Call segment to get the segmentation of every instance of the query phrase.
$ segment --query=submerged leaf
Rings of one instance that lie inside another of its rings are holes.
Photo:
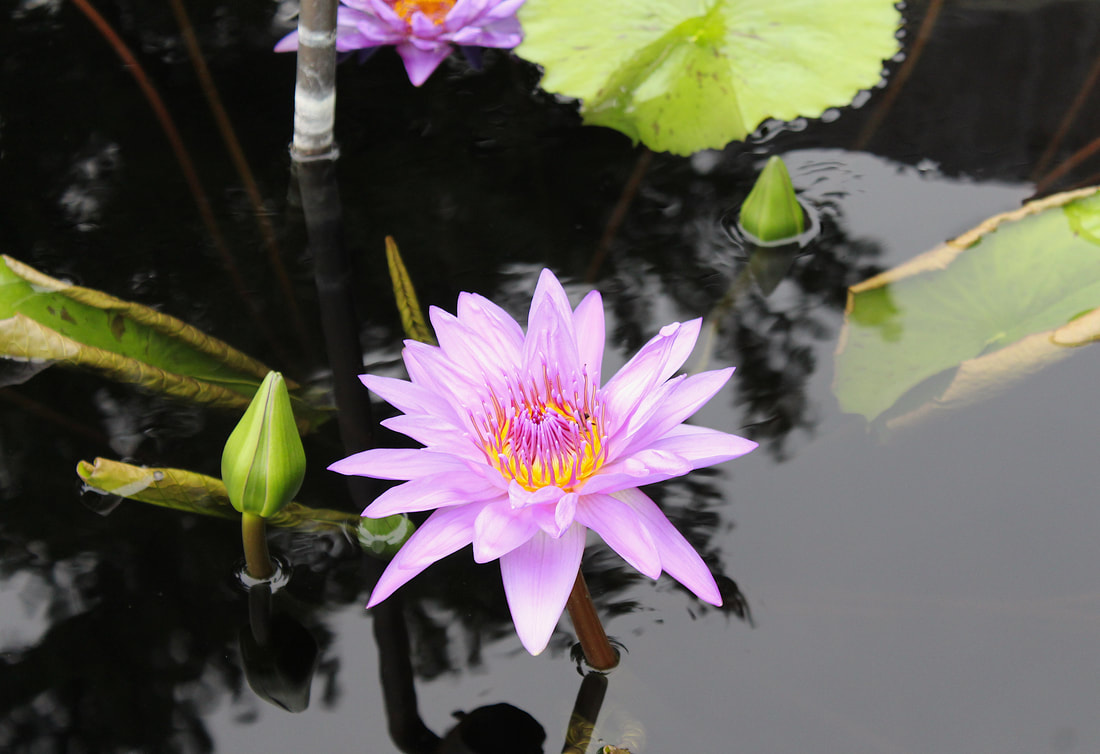
[[[1100,189],[1094,187],[1052,196],[990,219],[971,232],[850,289],[845,323],[837,350],[834,389],[843,410],[862,414],[872,421],[891,408],[894,424],[910,421],[937,409],[960,406],[986,397],[1073,353],[1072,348],[1100,339],[1100,248],[1087,231],[1100,225]]]
[[[77,467],[78,474],[91,491],[114,495],[187,513],[194,513],[239,521],[241,515],[233,509],[224,484],[219,479],[190,471],[171,468],[147,468],[96,457],[95,462],[80,461]],[[357,514],[325,509],[318,509],[292,502],[265,521],[270,525],[313,532],[339,531],[359,541],[363,519]],[[386,539],[386,533],[401,530],[406,539],[415,529],[404,515],[375,520],[368,520],[371,530],[377,532],[377,537],[362,546],[369,552],[390,558],[405,540]]]
[[[175,318],[136,303],[120,300],[102,292],[73,285],[51,278],[6,255],[0,255],[0,357],[37,364],[57,363],[91,369],[116,380],[179,398],[225,408],[244,409],[269,369],[261,363]],[[321,421],[323,413],[297,398],[293,402],[299,425],[305,430]]]
[[[515,53],[544,67],[543,89],[581,100],[585,123],[615,128],[652,149],[685,155],[706,148],[720,148],[749,134],[767,117],[782,120],[820,116],[827,108],[848,105],[860,90],[871,88],[881,79],[882,62],[898,52],[896,34],[901,18],[892,0],[831,0],[826,7],[818,0],[604,0],[594,3],[583,0],[527,1],[518,13],[526,35]]]
[[[426,322],[412,283],[395,241],[390,235],[385,240],[388,267],[404,331],[408,338],[432,345],[438,345]]]

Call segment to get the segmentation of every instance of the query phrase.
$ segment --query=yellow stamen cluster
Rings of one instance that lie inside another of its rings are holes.
[[[418,11],[422,13],[436,25],[441,25],[448,14],[455,4],[456,0],[393,0],[390,4],[397,15],[407,22],[411,22],[412,16]]]
[[[559,376],[552,378],[544,367],[542,377],[510,383],[503,399],[493,392],[481,416],[470,415],[488,461],[508,480],[514,480],[529,492],[552,485],[570,491],[598,470],[606,460],[607,448],[601,429],[604,423],[602,409],[586,376],[570,389],[564,389]]]

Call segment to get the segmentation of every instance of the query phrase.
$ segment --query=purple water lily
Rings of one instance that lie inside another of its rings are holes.
[[[337,12],[337,50],[343,52],[395,44],[413,86],[420,86],[452,50],[452,45],[501,48],[510,49],[522,42],[522,32],[515,14],[525,0],[342,0]],[[297,50],[299,33],[293,32],[278,43],[274,49],[279,52]]]
[[[382,423],[426,446],[419,449],[374,449],[354,455],[329,466],[340,473],[408,481],[381,494],[362,514],[369,517],[435,510],[392,560],[375,587],[367,607],[374,606],[434,562],[472,543],[474,558],[479,564],[499,559],[507,599],[519,637],[529,652],[537,655],[547,645],[576,579],[588,528],[596,532],[633,567],[655,580],[664,570],[707,603],[722,604],[716,582],[701,558],[640,487],[743,455],[757,446],[755,442],[716,430],[682,424],[727,383],[733,368],[673,377],[695,346],[701,320],[667,325],[601,388],[605,327],[601,295],[593,290],[574,310],[554,273],[543,269],[531,302],[527,335],[508,313],[479,294],[461,293],[455,317],[434,306],[429,313],[440,347],[406,340],[403,356],[411,381],[368,375],[360,377],[366,386],[404,413]]]

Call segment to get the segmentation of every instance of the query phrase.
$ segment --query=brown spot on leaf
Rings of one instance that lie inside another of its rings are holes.
[[[125,332],[125,318],[120,314],[116,314],[111,321],[110,328],[117,341],[121,341],[122,337]]]
[[[65,307],[62,307],[60,316],[62,320],[70,323],[75,325],[76,323],[75,319],[71,316]]]

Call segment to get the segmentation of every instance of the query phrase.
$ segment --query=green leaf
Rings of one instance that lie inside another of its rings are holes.
[[[901,19],[891,0],[733,0],[600,0],[528,0],[518,13],[526,35],[515,53],[544,67],[543,89],[581,100],[584,122],[614,128],[655,150],[684,155],[706,148],[720,148],[749,134],[765,119],[791,120],[799,116],[818,117],[828,108],[848,105],[859,91],[878,84],[884,62],[898,51],[896,35]]]
[[[387,261],[396,300],[405,333],[411,339],[432,345],[438,345],[426,322],[410,277],[404,264],[395,240],[388,235],[385,240]]]
[[[961,406],[990,395],[1073,353],[1073,348],[1100,339],[1100,244],[1080,229],[1096,228],[1100,222],[1100,188],[1095,187],[1052,196],[990,219],[972,231],[883,274],[852,287],[836,357],[834,391],[843,410],[861,414],[872,421],[890,409],[894,425],[922,417],[937,408]]]
[[[80,461],[76,472],[90,489],[101,494],[110,494],[187,513],[192,513],[239,521],[241,516],[232,506],[224,484],[219,479],[183,469],[141,467],[97,457],[93,463]],[[399,530],[403,532],[406,539],[415,529],[406,516],[397,515],[375,520],[363,519],[357,514],[325,509],[317,509],[293,502],[265,521],[269,525],[317,533],[338,531],[358,541],[362,539],[361,528],[366,520],[370,522],[368,529],[376,533],[376,538],[362,546],[369,553],[391,557],[406,540],[386,535]]]
[[[120,300],[102,292],[73,285],[51,278],[8,256],[0,254],[0,357],[47,364],[56,363],[91,369],[116,380],[179,398],[225,408],[245,409],[268,370],[267,366],[173,317],[135,303]],[[294,399],[298,422],[304,431],[323,420],[323,412],[299,399]]]

